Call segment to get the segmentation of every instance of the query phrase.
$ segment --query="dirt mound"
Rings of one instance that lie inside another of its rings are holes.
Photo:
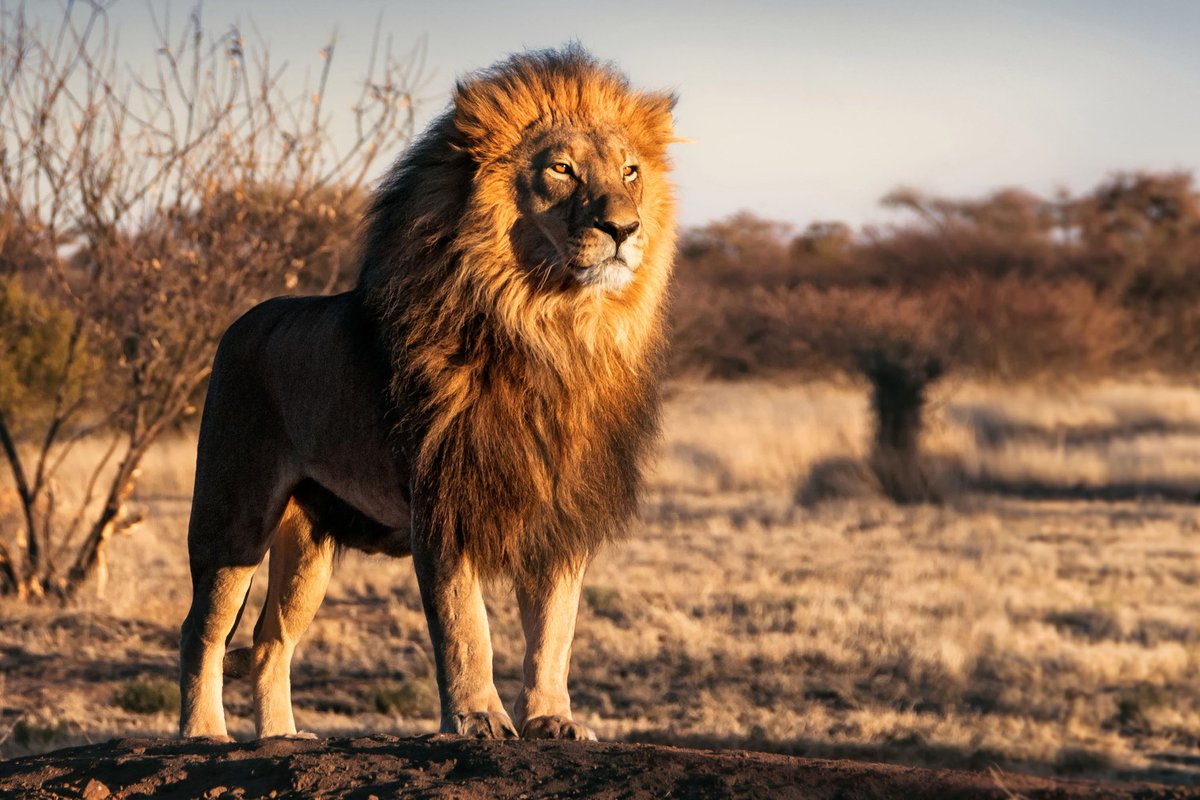
[[[1008,774],[959,772],[844,761],[809,759],[742,751],[704,751],[638,744],[542,742],[492,742],[437,736],[404,739],[381,735],[363,738],[314,740],[271,739],[248,743],[154,739],[124,739],[0,763],[0,797],[88,799],[159,797],[198,798],[387,797],[436,798],[760,798],[1056,798],[1200,798],[1198,790],[1144,783],[1101,783],[1053,780]]]

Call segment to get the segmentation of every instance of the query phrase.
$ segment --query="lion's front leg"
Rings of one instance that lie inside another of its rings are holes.
[[[517,725],[523,738],[596,739],[595,733],[589,728],[573,720],[567,684],[571,653],[584,569],[563,570],[548,580],[545,585],[518,584],[517,594],[526,641],[526,652],[523,671],[523,688],[516,705]]]
[[[493,682],[492,652],[488,622],[479,578],[471,564],[462,556],[439,553],[425,538],[417,535],[414,539],[413,558],[435,657],[441,705],[441,731],[479,738],[517,738],[517,732],[503,706]]]

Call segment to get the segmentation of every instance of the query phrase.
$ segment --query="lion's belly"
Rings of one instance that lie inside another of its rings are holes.
[[[367,404],[357,407],[347,399],[315,415],[315,419],[306,427],[304,439],[298,435],[293,438],[300,475],[315,481],[345,504],[376,523],[389,529],[403,529],[407,538],[410,522],[408,477],[388,441],[387,428]]]
[[[403,529],[406,535],[410,528],[410,507],[405,492],[394,484],[369,480],[357,480],[355,474],[340,471],[325,475],[322,470],[314,470],[311,478],[342,502],[364,516],[382,526],[392,529]]]
[[[339,508],[331,530],[340,543],[359,549],[407,556],[410,546],[411,528],[408,481],[382,431],[375,426],[359,427],[352,424],[337,430],[344,438],[318,436],[303,449],[300,472],[308,480],[317,484],[327,493],[330,504]]]

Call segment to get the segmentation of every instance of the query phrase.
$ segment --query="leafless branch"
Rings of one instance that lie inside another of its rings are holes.
[[[58,26],[48,26],[0,5],[0,202],[0,285],[17,287],[10,301],[24,303],[31,329],[59,342],[44,355],[42,402],[7,401],[0,386],[0,445],[15,485],[24,523],[15,547],[0,543],[0,592],[67,597],[105,565],[107,541],[141,519],[126,503],[135,490],[143,456],[155,440],[188,416],[208,373],[217,338],[235,315],[263,297],[294,289],[331,290],[342,280],[367,179],[381,156],[401,148],[412,136],[414,94],[423,79],[424,47],[399,60],[375,33],[368,73],[353,109],[355,136],[340,149],[333,135],[327,94],[334,65],[336,33],[320,51],[316,83],[296,92],[292,68],[274,65],[260,35],[249,45],[237,26],[210,36],[196,5],[176,29],[169,13],[147,6],[158,43],[148,76],[121,62],[106,0],[77,0],[65,6]],[[59,487],[59,475],[80,441],[98,435],[110,437],[77,487]],[[6,346],[0,358],[18,357]],[[17,244],[29,250],[18,261]]]

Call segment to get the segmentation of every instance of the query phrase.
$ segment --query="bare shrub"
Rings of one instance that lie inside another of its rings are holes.
[[[1021,379],[1068,375],[1083,377],[1101,375],[1126,365],[1135,358],[1135,330],[1128,311],[1081,278],[1067,278],[1033,281],[1011,276],[997,280],[967,279],[949,282],[933,291],[941,308],[953,309],[953,316],[944,323],[952,327],[953,361],[979,375],[1004,379]]]
[[[0,271],[6,306],[37,319],[37,333],[20,339],[19,348],[31,342],[46,352],[0,354],[0,363],[25,365],[0,375],[0,439],[22,509],[23,525],[0,532],[0,591],[31,597],[72,595],[92,575],[103,591],[108,541],[143,517],[132,500],[144,454],[155,439],[194,411],[191,400],[208,375],[216,340],[234,316],[262,298],[295,288],[332,290],[341,282],[366,175],[381,154],[394,152],[412,133],[411,91],[419,77],[419,61],[377,52],[352,110],[358,136],[342,149],[331,138],[325,88],[334,46],[322,49],[317,81],[298,92],[264,47],[248,44],[236,28],[210,37],[194,10],[181,30],[160,29],[154,75],[130,77],[117,63],[116,40],[101,2],[68,4],[57,28],[44,28],[26,19],[22,9],[0,9],[0,194]],[[60,487],[56,472],[77,443],[98,434],[110,440],[82,486]],[[46,308],[19,299],[35,290]],[[42,403],[17,402],[36,394]]]

